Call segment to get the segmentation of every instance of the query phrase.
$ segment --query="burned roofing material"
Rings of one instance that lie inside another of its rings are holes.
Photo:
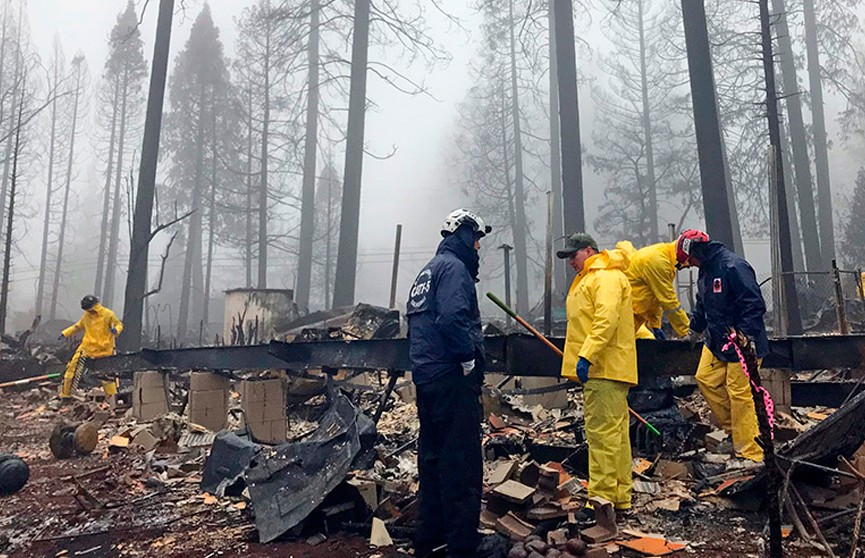
[[[256,525],[262,542],[272,541],[302,522],[345,478],[359,455],[363,455],[365,450],[371,448],[376,438],[376,429],[371,419],[365,415],[339,390],[331,390],[328,395],[330,405],[315,431],[302,441],[285,444],[262,452],[252,459],[244,474],[256,512]]]

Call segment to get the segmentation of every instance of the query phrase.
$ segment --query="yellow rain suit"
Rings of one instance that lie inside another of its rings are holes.
[[[701,391],[718,422],[724,431],[732,435],[733,448],[737,456],[757,462],[763,461],[763,450],[754,439],[760,434],[748,377],[745,375],[740,362],[724,362],[719,359],[704,345],[695,377]]]
[[[630,241],[621,241],[615,246],[629,254],[630,262],[626,274],[632,288],[633,310],[636,328],[645,325],[652,329],[661,328],[662,318],[665,314],[678,337],[687,336],[689,329],[689,319],[679,301],[675,288],[676,243],[659,243],[636,250]]]
[[[632,467],[627,396],[630,387],[637,384],[637,364],[630,284],[625,275],[629,260],[626,252],[620,250],[602,251],[586,260],[583,271],[575,277],[566,301],[568,322],[561,376],[576,380],[576,364],[581,356],[591,363],[588,380],[584,387],[584,409],[587,441],[589,446],[589,495],[602,497],[614,503],[617,509],[631,508]]]
[[[60,394],[61,398],[67,398],[71,396],[76,372],[82,365],[79,360],[83,357],[88,358],[98,358],[112,355],[115,351],[115,336],[123,330],[123,324],[111,310],[98,303],[91,308],[86,310],[80,320],[76,323],[62,331],[62,335],[67,338],[81,331],[85,332],[84,336],[78,348],[66,367]],[[116,381],[103,381],[102,386],[106,396],[113,396],[117,394]],[[117,332],[112,334],[112,328]]]

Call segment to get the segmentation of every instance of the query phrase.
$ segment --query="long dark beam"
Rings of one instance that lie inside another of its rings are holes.
[[[289,343],[273,341],[268,345],[225,347],[209,347],[167,350],[144,350],[138,353],[91,360],[88,366],[93,369],[124,374],[139,370],[166,368],[181,370],[230,370],[282,368],[334,368],[384,370],[411,370],[407,339],[388,339],[384,340],[329,341]],[[770,354],[764,359],[763,366],[796,371],[829,368],[857,368],[865,366],[865,336],[861,335],[797,337],[770,340]],[[560,359],[541,342],[532,336],[514,334],[505,336],[490,336],[485,338],[489,372],[539,377],[557,377],[560,372]],[[681,341],[637,340],[638,366],[641,377],[691,375],[696,369],[701,350]],[[561,338],[553,338],[552,342],[561,347],[565,341]]]

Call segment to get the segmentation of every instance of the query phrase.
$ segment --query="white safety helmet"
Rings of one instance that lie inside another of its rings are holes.
[[[483,220],[470,210],[461,208],[453,211],[446,217],[441,229],[441,233],[443,237],[453,233],[463,224],[471,224],[473,231],[482,237],[491,232],[491,226],[485,224]]]

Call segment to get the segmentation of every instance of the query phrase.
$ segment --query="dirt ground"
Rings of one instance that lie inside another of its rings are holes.
[[[143,469],[144,453],[137,449],[109,450],[107,439],[101,439],[95,453],[58,462],[51,454],[47,442],[53,426],[61,420],[73,421],[78,410],[74,405],[53,411],[48,404],[53,392],[46,389],[0,393],[0,450],[19,454],[31,467],[30,481],[18,494],[0,498],[0,557],[61,557],[86,556],[92,558],[123,556],[201,557],[320,557],[339,558],[368,557],[387,558],[400,555],[408,549],[370,547],[366,535],[335,533],[314,547],[305,540],[281,540],[267,544],[259,544],[251,511],[240,498],[210,499],[199,492],[200,471],[161,484],[153,482]],[[659,509],[647,514],[638,507],[635,517],[626,522],[630,529],[664,534],[668,539],[688,541],[689,546],[674,556],[700,556],[710,558],[761,557],[764,520],[758,512],[745,512],[697,499],[674,513]],[[852,515],[828,525],[827,536],[844,552],[849,546]],[[822,553],[803,543],[794,535],[786,541],[788,556],[818,556]],[[621,556],[627,557],[640,555],[623,549]],[[119,420],[112,417],[106,427]]]

